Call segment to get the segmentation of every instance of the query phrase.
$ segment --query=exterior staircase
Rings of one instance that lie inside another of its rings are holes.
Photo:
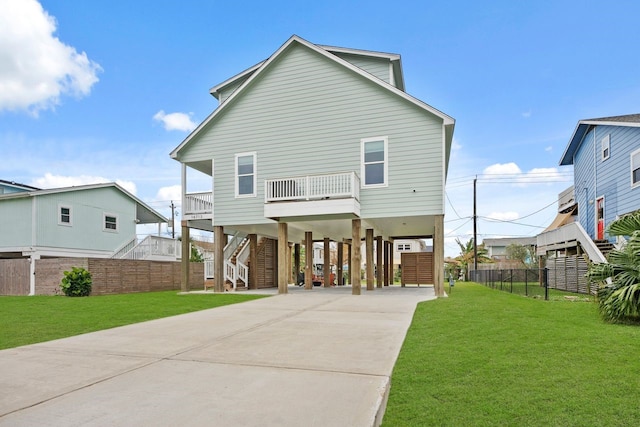
[[[594,240],[594,242],[602,254],[606,257],[609,252],[613,249],[615,248],[615,246],[607,240]]]
[[[140,241],[134,239],[115,251],[111,258],[118,259],[169,261],[175,261],[180,259],[182,246],[180,241],[173,239],[164,237],[149,235]]]

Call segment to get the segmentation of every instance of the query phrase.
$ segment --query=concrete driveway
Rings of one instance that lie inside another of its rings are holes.
[[[126,326],[49,342],[0,351],[0,426],[372,426],[380,423],[388,395],[392,370],[418,302],[436,298],[432,287],[382,288],[352,296],[350,287],[306,290],[291,286],[289,294]]]

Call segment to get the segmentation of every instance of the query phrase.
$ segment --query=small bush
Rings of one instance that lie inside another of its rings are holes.
[[[71,271],[64,271],[64,275],[60,286],[65,295],[71,297],[81,297],[90,295],[92,287],[92,280],[90,272],[83,268],[73,267]]]

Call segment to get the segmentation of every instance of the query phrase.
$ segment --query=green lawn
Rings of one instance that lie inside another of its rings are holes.
[[[391,390],[383,426],[627,426],[640,424],[640,405],[637,400],[640,387],[640,326],[606,324],[601,321],[594,302],[570,301],[560,298],[547,301],[502,292],[471,283],[458,283],[450,297],[422,303],[418,307],[393,373]]]
[[[156,292],[74,298],[60,296],[0,297],[0,349],[4,349],[56,339],[109,328],[180,314],[241,302],[263,297],[258,295],[218,294],[191,294],[179,295],[176,291]]]

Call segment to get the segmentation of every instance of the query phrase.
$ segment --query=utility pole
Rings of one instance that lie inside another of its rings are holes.
[[[477,175],[473,181],[473,241],[474,249],[474,271],[477,271],[478,264],[477,259],[477,218],[476,195],[476,191]]]
[[[172,200],[170,205],[172,214],[171,221],[172,235],[172,239],[175,239],[175,206],[173,202]]]

